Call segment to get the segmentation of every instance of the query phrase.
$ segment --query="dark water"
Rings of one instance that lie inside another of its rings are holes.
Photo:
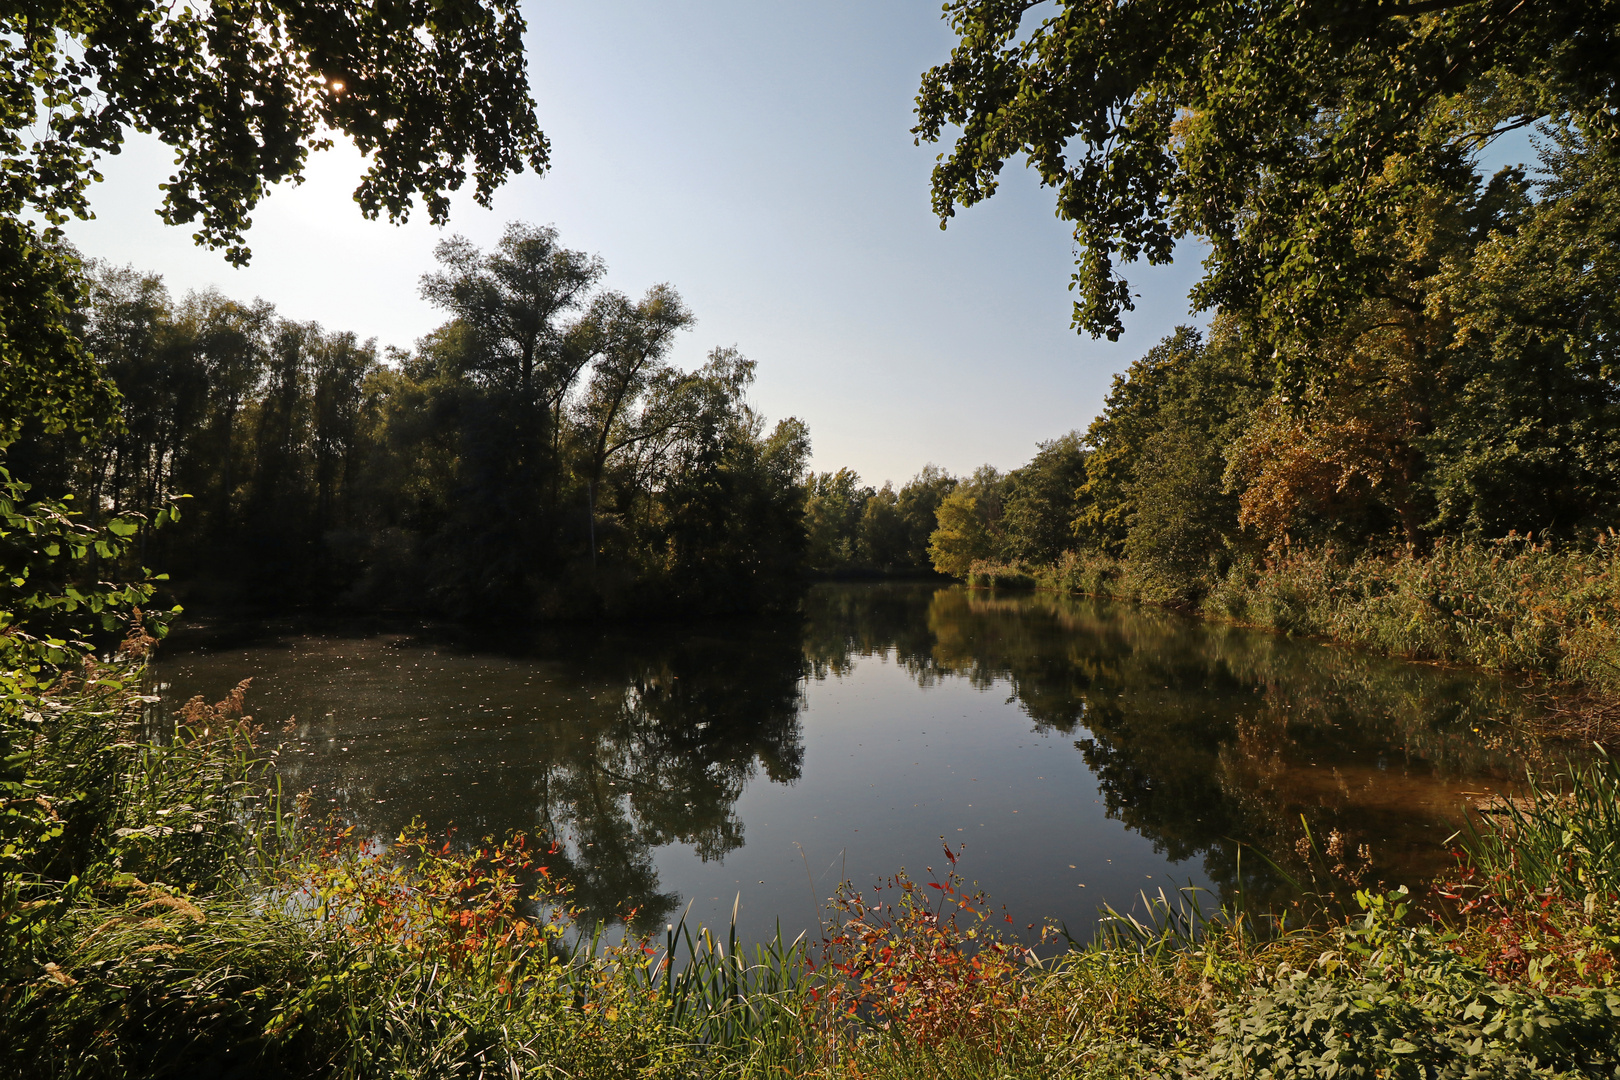
[[[692,919],[724,925],[740,893],[739,928],[746,937],[811,927],[839,879],[867,886],[899,869],[943,868],[941,842],[965,847],[959,868],[1022,923],[1054,918],[1088,934],[1101,902],[1129,908],[1140,890],[1194,884],[1225,900],[1238,882],[1238,841],[1260,846],[1293,870],[1302,814],[1321,838],[1337,828],[1351,853],[1365,843],[1372,859],[1364,880],[1415,883],[1449,864],[1443,843],[1459,823],[1466,794],[1504,788],[1522,767],[1501,741],[1502,723],[1525,703],[1509,682],[1469,673],[1378,659],[1362,652],[1196,622],[1157,610],[1040,595],[1003,595],[921,585],[817,586],[799,619],[552,631],[529,639],[471,643],[430,626],[361,630],[286,626],[234,637],[224,629],[181,631],[158,665],[166,701],[219,696],[251,675],[250,710],[272,729],[296,717],[280,758],[289,789],[313,788],[315,804],[384,835],[417,818],[468,838],[520,829],[561,839],[559,862],[585,905],[603,915],[636,907],[641,925],[660,926],[691,906]],[[1242,861],[1243,887],[1261,904],[1288,898],[1284,881],[1250,851]]]

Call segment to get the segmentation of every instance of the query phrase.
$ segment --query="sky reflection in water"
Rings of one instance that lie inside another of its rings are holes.
[[[468,838],[520,829],[564,840],[559,862],[585,905],[602,914],[636,907],[641,925],[661,927],[691,905],[692,920],[724,925],[740,892],[740,931],[746,938],[809,928],[840,878],[866,887],[901,868],[942,867],[941,840],[967,847],[960,866],[1022,925],[1050,917],[1088,934],[1101,902],[1128,908],[1139,890],[1193,884],[1228,897],[1235,883],[1236,839],[1260,846],[1287,864],[1305,816],[1319,836],[1336,827],[1373,853],[1368,880],[1411,881],[1442,868],[1464,793],[1498,789],[1520,766],[1491,736],[1525,702],[1507,681],[1184,619],[1158,610],[1041,595],[993,595],[949,586],[819,585],[806,598],[803,618],[634,628],[552,630],[524,642],[474,643],[435,628],[273,627],[243,638],[224,628],[182,632],[167,646],[157,673],[171,704],[198,692],[214,700],[251,675],[250,711],[270,727],[298,718],[281,760],[286,783],[366,829],[391,835],[415,817]],[[1244,886],[1262,903],[1281,902],[1287,890],[1252,852],[1243,862]]]

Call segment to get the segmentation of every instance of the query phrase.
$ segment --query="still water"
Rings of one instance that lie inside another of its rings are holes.
[[[575,884],[577,900],[604,917],[631,909],[645,928],[680,917],[724,926],[735,904],[745,938],[814,927],[839,880],[865,887],[900,869],[943,868],[942,843],[962,848],[959,868],[1022,924],[1051,918],[1086,936],[1103,902],[1128,909],[1141,891],[1195,885],[1228,899],[1238,882],[1240,840],[1290,865],[1304,816],[1319,837],[1338,829],[1350,853],[1367,845],[1366,882],[1414,883],[1449,864],[1445,848],[1470,795],[1507,788],[1522,766],[1502,734],[1525,700],[1509,681],[1191,620],[1153,609],[1037,594],[1004,595],[934,585],[817,585],[796,619],[548,631],[525,639],[472,640],[430,625],[203,627],[178,632],[157,666],[166,702],[218,697],[251,676],[250,711],[271,730],[287,725],[280,765],[289,790],[313,789],[313,806],[386,836],[417,818],[468,839],[520,829],[563,844],[554,864]],[[1286,899],[1286,885],[1250,850],[1241,862],[1243,888],[1263,903]]]

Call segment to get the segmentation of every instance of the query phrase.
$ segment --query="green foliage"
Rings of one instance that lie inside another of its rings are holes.
[[[1078,433],[1073,433],[1040,444],[1032,460],[1008,475],[1001,524],[1006,533],[1003,554],[1013,559],[1040,564],[1055,562],[1072,544],[1076,492],[1086,480],[1087,452]]]
[[[1549,784],[1532,776],[1523,799],[1507,801],[1497,808],[1493,828],[1468,830],[1468,862],[1498,899],[1530,905],[1550,896],[1579,905],[1585,915],[1601,922],[1610,933],[1620,932],[1620,922],[1610,900],[1620,894],[1620,765],[1601,750],[1593,761],[1573,764]]]
[[[1161,428],[1160,414],[1172,397],[1173,373],[1190,367],[1203,352],[1203,342],[1197,331],[1180,328],[1130,366],[1125,374],[1116,376],[1102,411],[1086,432],[1086,479],[1078,489],[1074,529],[1083,547],[1093,547],[1111,554],[1121,554],[1135,509],[1132,493],[1136,467],[1149,439]]]
[[[968,585],[975,588],[1010,590],[1028,590],[1038,587],[1038,579],[1020,565],[998,564],[988,560],[977,560],[962,577]]]
[[[812,475],[808,483],[805,516],[809,537],[807,562],[811,568],[827,573],[927,574],[930,570],[929,539],[937,526],[936,512],[940,504],[958,485],[957,479],[931,463],[897,491],[889,481],[877,490],[862,484],[858,475],[848,469]]]
[[[471,174],[482,206],[509,172],[547,165],[548,144],[535,123],[521,40],[526,25],[513,4],[489,0],[445,7],[270,3],[244,8],[174,9],[151,1],[113,7],[61,2],[10,9],[0,20],[6,55],[0,98],[0,147],[8,158],[7,181],[0,189],[0,215],[16,218],[32,206],[53,224],[87,213],[86,192],[100,154],[118,152],[129,128],[154,133],[177,152],[176,173],[164,186],[163,218],[172,225],[202,219],[197,239],[241,263],[248,257],[242,238],[252,211],[271,184],[301,179],[308,150],[329,145],[322,131],[342,132],[372,161],[354,196],[365,214],[403,220],[419,197],[437,224],[447,219],[450,196]],[[244,87],[252,87],[257,107],[240,108]]]
[[[1601,989],[1564,996],[1524,993],[1482,979],[1434,937],[1380,927],[1375,907],[1360,925],[1345,930],[1346,946],[1369,952],[1362,973],[1323,977],[1300,972],[1221,1009],[1215,1020],[1215,1041],[1207,1055],[1189,1064],[1186,1075],[1202,1077],[1516,1077],[1608,1076],[1620,1063],[1620,996]]]
[[[876,494],[871,488],[861,486],[859,475],[845,466],[834,473],[813,474],[808,480],[805,511],[810,565],[817,568],[830,568],[851,563],[857,558],[859,531],[867,502]]]
[[[911,570],[926,570],[930,564],[927,555],[929,539],[936,525],[938,506],[959,484],[958,480],[936,465],[928,464],[900,489],[896,503],[896,509],[904,528],[904,555],[900,564]]]
[[[1435,511],[1429,528],[1497,536],[1514,529],[1564,537],[1613,525],[1620,516],[1620,460],[1615,448],[1620,425],[1620,360],[1615,343],[1620,332],[1620,160],[1614,151],[1587,144],[1576,133],[1564,128],[1551,134],[1545,155],[1546,176],[1534,207],[1495,223],[1468,261],[1449,272],[1440,294],[1460,318],[1445,386],[1447,405],[1421,444],[1429,459]]]
[[[1179,329],[1121,375],[1084,440],[1086,478],[1073,502],[1077,560],[1096,552],[1127,561],[1134,591],[1148,599],[1195,605],[1236,560],[1330,544],[1345,557],[1426,549],[1436,538],[1490,540],[1528,534],[1588,545],[1620,515],[1620,367],[1614,362],[1619,136],[1612,93],[1612,18],[1596,10],[1467,12],[1463,7],[1199,6],[1126,10],[1091,0],[1066,0],[1038,18],[1026,4],[960,0],[945,9],[959,40],[950,60],[924,75],[915,133],[927,140],[955,140],[934,171],[934,204],[942,219],[993,194],[1004,163],[1024,154],[1077,232],[1076,326],[1116,338],[1132,299],[1120,261],[1167,262],[1178,239],[1197,235],[1212,246],[1194,303],[1219,312],[1208,342]],[[1480,175],[1480,152],[1504,132],[1535,127],[1541,168]],[[995,557],[1053,566],[1065,553],[1008,550]]]
[[[1610,152],[1571,132],[1556,133],[1543,152],[1545,178],[1533,185],[1514,169],[1440,191],[1389,221],[1387,239],[1404,254],[1388,289],[1374,290],[1333,327],[1269,338],[1242,312],[1222,312],[1205,344],[1194,332],[1180,329],[1122,374],[1086,437],[1086,481],[1075,494],[1075,552],[1033,562],[1037,578],[1072,578],[1086,567],[1105,567],[1093,554],[1124,561],[1110,585],[1089,570],[1087,589],[1194,607],[1280,629],[1366,642],[1403,654],[1558,674],[1612,686],[1605,601],[1586,599],[1609,579],[1604,535],[1620,508],[1612,476],[1620,431],[1611,311],[1603,285],[1612,269],[1602,237],[1612,231]],[[1532,534],[1558,540],[1561,556],[1511,562],[1523,581],[1497,577],[1496,542]],[[1444,596],[1490,597],[1483,612]],[[1280,377],[1265,377],[1268,360],[1284,362]]]
[[[652,415],[672,418],[655,447],[648,445],[639,461],[653,465],[652,477],[663,486],[639,533],[650,552],[662,555],[652,566],[655,578],[618,599],[621,611],[638,611],[661,591],[677,606],[692,610],[764,610],[790,607],[796,598],[804,556],[803,478],[809,459],[809,433],[802,421],[788,417],[766,433],[762,419],[741,400],[753,377],[754,364],[732,350],[719,349],[698,373],[669,380],[648,410]]]
[[[1609,534],[1587,549],[1512,538],[1488,544],[1439,540],[1426,555],[1362,556],[1346,562],[1325,551],[1292,554],[1265,564],[1240,559],[1210,590],[1203,609],[1212,614],[1291,633],[1314,634],[1371,646],[1395,655],[1467,663],[1496,670],[1532,672],[1612,691],[1620,688],[1620,642],[1614,631],[1620,607],[1620,570],[1614,537]]]
[[[157,276],[94,265],[82,336],[102,375],[121,392],[118,427],[91,444],[48,434],[36,420],[12,453],[17,470],[37,486],[73,491],[92,508],[150,514],[180,491],[195,495],[196,511],[178,534],[140,538],[141,556],[165,561],[187,599],[217,603],[334,603],[416,609],[487,620],[711,608],[750,609],[785,604],[803,564],[802,482],[809,435],[796,419],[769,432],[747,403],[755,365],[732,349],[716,350],[696,372],[671,367],[668,350],[692,317],[669,286],[657,286],[639,301],[592,289],[603,273],[600,260],[562,247],[554,230],[513,224],[491,253],[457,239],[440,246],[443,272],[424,277],[424,295],[455,317],[408,353],[379,358],[374,343],[281,318],[269,303],[239,304],[211,291],[173,303]]]
[[[382,7],[337,3],[180,7],[142,0],[118,5],[54,2],[8,7],[0,17],[0,152],[5,162],[0,201],[0,445],[13,442],[30,422],[42,433],[69,431],[84,439],[116,429],[117,394],[79,340],[82,281],[77,259],[63,246],[59,227],[71,217],[89,217],[88,192],[100,154],[118,153],[129,129],[155,135],[176,151],[176,171],[165,184],[161,216],[171,225],[201,220],[195,238],[240,265],[250,256],[243,238],[254,208],[274,183],[301,181],[308,150],[331,145],[324,132],[342,132],[372,161],[354,196],[365,214],[403,221],[419,198],[435,223],[447,219],[450,194],[472,176],[477,200],[485,206],[508,172],[547,167],[548,144],[535,123],[522,50],[523,19],[507,0]]]
[[[965,579],[976,563],[994,558],[996,545],[985,521],[979,498],[960,488],[945,498],[936,511],[938,526],[931,536],[929,553],[936,571]]]
[[[29,490],[0,465],[0,970],[10,975],[30,964],[50,939],[53,924],[105,857],[107,834],[115,825],[124,756],[116,747],[140,717],[139,660],[155,641],[145,632],[140,606],[152,596],[152,584],[96,580],[92,571],[102,566],[116,567],[146,522],[132,517],[115,517],[96,529],[59,501],[24,501]],[[128,631],[118,657],[110,666],[96,663],[95,651],[120,631]],[[166,507],[152,525],[167,523],[176,513]],[[148,619],[160,635],[164,620]]]
[[[75,335],[75,311],[82,289],[77,258],[60,242],[39,235],[19,221],[0,212],[0,340],[0,448],[16,440],[29,419],[46,431],[85,434],[107,426],[117,405],[116,393],[98,374],[94,360],[85,351]]]
[[[1422,203],[1433,190],[1464,182],[1468,159],[1500,133],[1549,117],[1567,117],[1593,142],[1614,142],[1612,14],[1599,8],[1476,10],[1467,6],[1189,5],[1120,10],[1105,0],[1068,0],[1033,18],[1028,4],[996,0],[956,0],[944,10],[959,41],[949,60],[923,75],[914,132],[926,141],[954,140],[933,173],[934,206],[942,219],[995,193],[1001,167],[1022,155],[1055,195],[1059,216],[1076,224],[1076,326],[1117,339],[1133,299],[1117,262],[1169,262],[1177,238],[1198,234],[1214,247],[1196,295],[1202,306],[1247,311],[1277,331],[1328,327],[1381,287],[1404,253],[1383,241],[1382,228]]]

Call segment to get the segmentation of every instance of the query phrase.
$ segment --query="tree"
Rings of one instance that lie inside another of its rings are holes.
[[[230,300],[214,290],[186,297],[181,318],[191,323],[193,340],[208,389],[212,449],[221,468],[214,497],[205,501],[213,515],[214,530],[229,530],[233,521],[237,481],[242,475],[236,464],[238,452],[236,424],[245,404],[255,394],[269,365],[275,324],[274,307],[263,300],[247,306]],[[213,461],[206,466],[212,473]]]
[[[156,135],[177,151],[176,173],[164,187],[162,215],[170,225],[201,220],[197,240],[239,262],[249,258],[243,237],[253,209],[272,184],[301,179],[308,151],[330,145],[330,133],[344,133],[371,161],[354,197],[367,216],[404,220],[419,197],[436,225],[448,219],[449,196],[472,176],[481,206],[510,172],[547,167],[549,147],[535,120],[522,45],[525,23],[513,0],[408,0],[404,3],[276,0],[195,8],[142,0],[113,5],[49,0],[9,8],[0,17],[6,62],[0,73],[0,147],[8,158],[6,181],[0,188],[0,214],[14,218],[32,208],[53,224],[88,212],[87,192],[100,154],[117,152],[130,129]]]
[[[996,553],[995,542],[984,522],[979,499],[965,490],[959,489],[944,497],[937,510],[937,526],[930,539],[929,553],[934,567],[938,572],[959,578],[965,578],[975,562],[993,558]]]
[[[716,349],[702,368],[690,374],[664,373],[653,385],[641,422],[659,435],[636,444],[634,457],[643,463],[643,500],[651,505],[638,527],[640,545],[654,563],[647,578],[621,604],[630,610],[646,610],[650,599],[676,603],[685,608],[729,611],[769,609],[795,603],[805,557],[806,527],[804,476],[811,447],[807,427],[795,417],[782,420],[767,434],[761,417],[745,402],[756,366],[733,349]],[[672,415],[686,418],[677,426],[666,422]]]
[[[362,461],[363,418],[365,411],[365,387],[377,368],[375,339],[360,344],[352,332],[318,335],[311,344],[312,416],[312,446],[316,500],[315,518],[317,530],[322,534],[343,523],[340,507],[344,507]]]
[[[975,562],[1008,558],[1003,518],[1008,477],[989,464],[978,467],[969,477],[962,480],[939,502],[936,514],[937,527],[930,536],[928,553],[935,571],[955,577],[966,577]]]
[[[1083,481],[1075,492],[1073,532],[1081,545],[1129,560],[1142,580],[1164,599],[1188,599],[1206,584],[1207,572],[1224,569],[1227,549],[1239,540],[1239,495],[1227,485],[1230,447],[1248,432],[1262,400],[1270,391],[1269,380],[1254,377],[1242,337],[1230,321],[1218,317],[1206,344],[1201,333],[1181,326],[1116,379],[1102,411],[1084,437]]]
[[[1053,563],[1073,545],[1073,522],[1077,506],[1077,491],[1086,480],[1086,451],[1079,432],[1072,432],[1060,438],[1041,443],[1031,461],[1009,475],[1002,523],[1007,533],[1007,554],[1012,558],[1040,564]]]
[[[850,566],[858,554],[860,526],[866,503],[875,494],[872,488],[862,485],[860,475],[845,466],[835,473],[823,472],[809,477],[805,512],[808,531],[809,559],[813,567],[824,570]]]
[[[1172,373],[1193,363],[1204,347],[1201,333],[1190,328],[1180,327],[1114,379],[1103,410],[1086,431],[1086,479],[1077,492],[1079,506],[1072,527],[1083,544],[1116,555],[1121,554],[1135,507],[1131,487],[1145,443],[1161,427],[1159,415],[1169,399]]]
[[[906,522],[899,509],[899,498],[891,482],[886,481],[881,488],[874,491],[864,504],[857,530],[857,554],[861,561],[881,570],[910,569],[910,563]]]
[[[439,243],[434,254],[445,271],[422,276],[421,296],[462,322],[478,341],[469,370],[481,379],[515,392],[526,402],[543,399],[551,406],[572,384],[583,363],[571,363],[561,346],[567,329],[557,321],[565,312],[583,306],[589,291],[606,270],[601,258],[560,247],[555,227],[539,227],[510,222],[493,252],[486,254],[461,235]]]
[[[0,200],[0,449],[19,438],[26,420],[35,420],[48,432],[100,430],[113,422],[117,407],[116,395],[79,344],[74,310],[82,301],[83,287],[76,259],[56,235],[41,236],[26,224],[5,214]]]
[[[1545,179],[1537,185],[1535,202],[1525,199],[1485,230],[1470,259],[1448,268],[1435,294],[1457,323],[1438,390],[1447,405],[1417,443],[1429,466],[1422,479],[1434,512],[1428,528],[1498,537],[1512,530],[1573,538],[1620,522],[1620,149],[1595,147],[1566,127],[1552,133],[1542,155]]]
[[[647,418],[629,414],[665,368],[675,334],[691,325],[695,318],[669,285],[658,285],[650,289],[642,301],[634,303],[620,293],[606,294],[593,303],[588,319],[594,324],[588,335],[597,342],[591,378],[578,405],[579,421],[589,434],[584,465],[584,477],[593,488],[600,485],[603,473],[611,457],[642,441],[656,437],[678,419],[664,410],[652,424],[637,422]],[[733,359],[748,365],[750,382],[752,377],[752,364],[731,352],[720,350],[710,356],[711,364]]]
[[[895,508],[904,524],[908,567],[914,570],[926,570],[932,568],[928,549],[931,536],[937,525],[937,511],[940,504],[958,486],[959,480],[937,465],[929,462],[901,488]]]
[[[345,134],[371,162],[354,195],[364,214],[404,221],[418,199],[436,224],[447,219],[450,195],[471,178],[482,205],[510,172],[546,168],[549,147],[535,120],[521,43],[525,25],[514,0],[406,0],[402,3],[284,0],[191,6],[140,0],[114,4],[45,0],[0,10],[0,263],[0,443],[15,438],[21,418],[36,417],[49,428],[95,431],[114,421],[115,397],[80,347],[71,312],[82,297],[78,260],[60,244],[58,227],[70,217],[89,215],[88,191],[99,155],[117,152],[130,129],[155,135],[176,151],[176,171],[165,185],[161,216],[171,224],[198,222],[197,240],[239,264],[250,258],[244,237],[256,205],[275,183],[300,181],[308,151],[330,145],[331,134]]]
[[[1127,4],[1106,0],[1059,0],[1056,13],[1033,24],[1034,0],[953,0],[945,9],[959,41],[949,60],[923,75],[915,132],[921,141],[940,141],[950,125],[961,129],[932,174],[934,206],[942,219],[995,193],[1002,166],[1022,154],[1056,196],[1059,216],[1076,224],[1075,326],[1116,339],[1133,298],[1119,262],[1168,263],[1178,237],[1200,235],[1213,249],[1194,297],[1200,307],[1249,312],[1270,332],[1312,332],[1348,315],[1363,297],[1377,295],[1403,253],[1389,242],[1388,225],[1438,187],[1459,191],[1473,184],[1472,156],[1503,132],[1563,116],[1592,144],[1613,146],[1620,138],[1620,27],[1611,5],[1493,0],[1388,0]]]
[[[509,224],[495,250],[486,255],[461,236],[439,244],[434,253],[446,271],[422,277],[422,296],[450,313],[465,331],[458,339],[462,371],[506,399],[491,419],[510,428],[490,446],[496,458],[504,460],[491,472],[508,474],[496,483],[518,485],[517,503],[538,499],[544,486],[553,507],[558,503],[563,465],[564,408],[579,376],[601,344],[591,318],[564,325],[559,317],[588,303],[588,292],[606,271],[601,258],[561,247],[554,227],[536,227],[516,222]]]

